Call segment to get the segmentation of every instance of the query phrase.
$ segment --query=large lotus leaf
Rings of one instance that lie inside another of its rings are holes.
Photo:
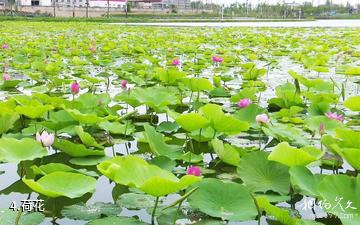
[[[360,170],[360,145],[359,148],[343,148],[342,151],[342,155],[346,160],[354,169],[359,170]]]
[[[106,203],[98,202],[96,203],[90,205],[80,204],[79,204],[68,206],[65,207],[61,212],[62,215],[68,218],[76,220],[92,220],[100,218],[105,215],[108,216],[115,216],[121,213],[121,207],[111,203]]]
[[[215,152],[222,161],[230,165],[237,166],[239,165],[240,159],[240,155],[238,151],[232,146],[228,144],[223,144],[223,142],[221,140],[217,139],[213,139],[211,142]]]
[[[19,119],[19,114],[15,113],[14,111],[4,107],[3,106],[0,110],[0,135],[6,132],[13,127],[14,123]]]
[[[360,187],[360,175],[356,178],[344,175],[332,175],[324,177],[317,189],[324,203],[329,203],[331,207],[323,207],[324,210],[335,215],[339,217],[343,225],[356,225],[360,224],[360,197],[359,193]]]
[[[46,149],[38,142],[33,139],[28,138],[24,138],[20,140],[19,140],[12,138],[6,138],[4,137],[0,139],[0,161],[3,161],[17,163],[21,161],[27,160],[31,160],[42,157],[48,155],[48,153]]]
[[[70,142],[72,141],[64,140],[56,140],[53,145],[53,147],[60,150],[73,157],[77,157],[94,156],[102,156],[104,155],[104,151],[102,150],[91,150],[85,147],[85,146],[81,144],[77,144]]]
[[[147,225],[147,223],[141,222],[135,219],[136,218],[122,217],[107,217],[99,219],[98,219],[91,221],[85,225],[105,225],[103,224],[110,225]]]
[[[314,221],[308,220],[304,220],[293,217],[291,217],[289,210],[284,209],[276,206],[270,203],[268,199],[264,196],[259,196],[261,197],[256,197],[256,200],[259,207],[261,211],[265,211],[267,215],[271,216],[277,219],[281,224],[288,225],[320,225],[323,223],[319,223]]]
[[[156,68],[157,76],[163,83],[167,83],[172,84],[176,82],[178,80],[186,77],[186,73],[184,72],[178,71],[180,70],[173,68],[169,68],[171,69],[166,70],[162,68]]]
[[[174,89],[163,87],[151,87],[147,88],[137,88],[130,93],[131,97],[136,99],[136,100],[142,104],[144,104],[156,110],[161,111],[163,107],[170,105],[174,105],[176,104],[178,100],[175,94]]]
[[[98,115],[92,114],[84,114],[79,111],[75,109],[66,109],[66,110],[74,119],[83,124],[96,124],[100,123],[109,119],[114,119],[117,117],[111,116],[112,115],[103,118],[96,116]]]
[[[336,132],[336,137],[341,139],[342,140],[339,145],[342,147],[357,148],[359,148],[360,146],[360,133],[359,131],[355,131],[348,129],[337,129]]]
[[[253,192],[265,192],[271,190],[277,192],[281,194],[288,194],[290,187],[290,179],[288,171],[288,167],[276,162],[267,160],[269,154],[262,151],[251,153],[241,158],[239,167],[237,171],[240,177],[243,181],[246,186]]]
[[[243,131],[245,131],[249,129],[249,125],[247,122],[241,121],[230,115],[226,115],[222,110],[221,106],[213,104],[207,104],[199,109],[200,113],[204,115],[210,122],[210,124],[215,130],[219,132],[223,132],[231,135],[233,134],[237,134]]]
[[[149,144],[151,151],[155,154],[161,156],[165,156],[171,159],[175,159],[181,156],[182,154],[182,146],[172,145],[170,145],[166,144],[163,135],[160,133],[156,132],[156,129],[148,124],[145,124],[144,127],[145,131],[144,134],[146,139]]]
[[[319,195],[317,191],[317,187],[318,185],[325,175],[317,174],[312,174],[310,170],[307,168],[303,166],[296,166],[291,168],[290,168],[289,172],[290,174],[290,178],[293,189],[299,193],[309,196],[316,197]]]
[[[245,186],[235,183],[225,183],[217,179],[211,178],[207,178],[196,184],[198,188],[189,198],[189,202],[192,207],[196,208],[205,213],[211,216],[220,218],[224,220],[237,221],[241,221],[252,220],[256,217],[257,213],[256,207],[253,199],[249,191]]]
[[[191,91],[195,92],[208,90],[212,90],[213,88],[213,87],[209,80],[205,78],[196,78],[192,77],[194,78],[184,79],[182,81]]]
[[[116,204],[120,205],[122,207],[133,210],[134,209],[150,208],[154,207],[154,205],[156,198],[152,196],[146,194],[134,193],[125,193],[120,195],[118,201],[117,199]]]
[[[256,104],[251,104],[245,108],[242,108],[235,112],[234,116],[238,119],[244,121],[245,121],[251,124],[251,126],[255,127],[259,127],[258,126],[256,122],[256,116],[260,114],[264,113],[265,109],[264,109],[260,107]]]
[[[146,193],[147,193],[153,196],[164,196],[171,193],[174,193],[186,188],[194,183],[198,182],[201,178],[196,176],[189,175],[185,175],[179,180],[174,181],[172,180],[156,176],[151,178],[144,182],[140,189]]]
[[[37,225],[42,223],[45,218],[45,215],[39,212],[29,212],[31,213],[25,212],[25,214],[22,214],[18,223],[18,225]],[[18,212],[10,209],[0,209],[0,224],[3,225],[11,225],[16,224],[16,220],[17,218]]]
[[[35,104],[22,106],[17,106],[15,109],[16,112],[20,114],[28,117],[32,119],[40,118],[44,117],[45,113],[48,111],[53,109],[53,106],[49,105],[42,105],[38,103],[37,104],[33,103]],[[35,100],[34,102],[36,102]]]
[[[95,148],[103,149],[103,146],[102,146],[96,142],[95,138],[92,137],[89,133],[85,132],[81,126],[76,126],[75,129],[76,132],[80,139],[81,139],[82,143],[88,146],[97,147]]]
[[[111,157],[105,156],[86,156],[88,157],[73,158],[68,161],[72,164],[82,166],[93,166],[97,165],[101,162],[109,159]]]
[[[331,120],[324,116],[314,116],[309,118],[305,120],[307,127],[315,133],[315,132],[319,132],[320,125],[323,124],[326,132],[331,132],[338,128],[344,127],[346,126],[342,123],[336,120]]]
[[[162,169],[154,165],[151,165],[141,158],[137,156],[130,155],[125,157],[116,157],[110,160],[105,161],[99,164],[97,167],[100,172],[109,178],[117,183],[131,187],[135,187],[145,192],[154,196],[162,196],[179,191],[196,182],[201,178],[195,176],[189,175],[184,176],[180,179],[170,172]]]
[[[352,111],[360,111],[360,96],[352,96],[348,98],[343,102],[344,106],[348,108]]]
[[[51,163],[47,164],[39,166],[33,165],[31,168],[33,171],[35,175],[41,174],[39,175],[46,175],[55,172],[59,171],[66,172],[70,172],[79,173],[90,176],[97,177],[98,175],[97,173],[93,171],[89,171],[84,169],[75,169],[65,164],[61,163]]]
[[[192,131],[207,127],[209,125],[209,121],[204,117],[201,115],[197,113],[189,113],[187,114],[183,114],[179,116],[176,118],[176,122],[184,129],[187,131],[192,132]]]
[[[54,198],[58,197],[63,196],[70,198],[77,198],[82,196],[87,193],[91,193],[95,191],[96,183],[96,179],[91,177],[76,173],[66,172],[54,172],[40,178],[40,179],[36,181],[29,179],[22,178],[23,182],[27,185],[33,190],[37,192],[46,196]]]
[[[265,127],[263,125],[262,129],[264,133],[275,138],[280,141],[284,141],[293,143],[300,146],[305,146],[309,144],[309,141],[303,136],[305,135],[302,130],[299,129],[289,125],[281,124],[274,124],[273,126]]]
[[[281,163],[290,167],[295,166],[304,166],[312,162],[317,160],[322,154],[322,151],[315,148],[309,147],[298,148],[292,147],[286,142],[283,142],[274,147],[268,158],[269,160],[274,161]]]
[[[128,122],[125,122],[128,124],[123,124],[118,122],[114,122],[104,121],[105,122],[101,122],[99,125],[100,128],[113,134],[130,134],[134,132],[135,130],[135,129],[134,125]]]

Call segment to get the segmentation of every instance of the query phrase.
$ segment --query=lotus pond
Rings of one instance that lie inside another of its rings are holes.
[[[139,27],[86,23],[59,23],[8,22],[0,24],[0,65],[1,69],[0,94],[0,225],[86,224],[91,225],[116,224],[127,225],[156,224],[162,225],[183,224],[212,225],[225,224],[242,225],[261,224],[308,225],[331,224],[360,225],[360,219],[360,97],[358,93],[360,82],[360,28],[331,29],[319,28],[181,28]]]

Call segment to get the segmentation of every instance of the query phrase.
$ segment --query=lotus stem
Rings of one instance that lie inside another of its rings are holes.
[[[152,212],[151,219],[151,224],[154,225],[155,225],[155,215],[159,200],[159,197],[156,197],[154,208]]]
[[[258,134],[259,136],[259,141],[258,142],[259,146],[259,150],[261,150],[261,129],[260,129]]]
[[[176,225],[176,222],[178,215],[179,212],[182,204],[184,202],[182,201],[181,201],[178,206],[176,211],[175,214],[173,221],[173,225]]]
[[[22,210],[19,210],[16,216],[15,225],[19,225],[20,219],[22,214]]]
[[[258,220],[258,225],[262,224],[261,223],[261,216],[262,216],[260,208],[257,201],[255,197],[251,194],[251,198],[252,197],[256,207],[258,213],[258,217],[257,222]]]

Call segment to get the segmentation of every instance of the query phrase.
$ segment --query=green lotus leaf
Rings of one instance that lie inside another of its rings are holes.
[[[208,79],[204,78],[190,78],[186,79],[182,79],[182,81],[191,91],[196,92],[210,90],[214,89],[211,83]]]
[[[230,115],[226,115],[222,110],[221,106],[213,104],[207,104],[199,109],[200,113],[208,120],[210,121],[210,126],[218,132],[223,132],[228,134],[231,135],[237,134],[243,131],[247,131],[249,129],[249,125],[247,122],[241,121]]]
[[[33,103],[35,104],[22,106],[17,106],[15,109],[16,112],[20,114],[28,117],[32,119],[40,118],[44,117],[45,113],[53,109],[53,106],[49,105],[45,105],[37,104]]]
[[[175,68],[171,68],[166,70],[162,68],[157,68],[156,71],[157,75],[156,75],[163,83],[167,83],[172,84],[176,82],[178,80],[186,77],[186,73],[184,72],[182,72]]]
[[[131,187],[135,187],[151,195],[159,197],[172,193],[174,193],[200,180],[202,178],[190,175],[186,175],[179,179],[173,174],[154,165],[151,165],[141,158],[137,156],[130,155],[125,157],[116,157],[110,160],[105,161],[99,164],[97,167],[100,172],[117,183]]]
[[[105,120],[106,120],[106,118],[102,118],[97,116],[98,115],[92,114],[84,114],[79,111],[75,109],[66,109],[66,110],[73,118],[74,119],[83,124],[96,124],[100,123]]]
[[[240,159],[240,153],[232,146],[228,144],[222,144],[224,143],[220,140],[215,138],[211,142],[215,152],[222,161],[230,165],[237,166],[239,165]]]
[[[82,196],[87,193],[91,193],[95,191],[96,183],[96,179],[91,177],[76,173],[66,172],[53,172],[42,177],[36,181],[30,179],[22,178],[23,182],[33,190],[43,195],[53,198],[64,196],[70,198],[77,198]]]
[[[336,138],[342,139],[341,140],[339,144],[342,147],[355,148],[359,148],[360,144],[360,132],[348,129],[337,129],[336,132]]]
[[[122,217],[107,217],[99,219],[98,219],[91,221],[85,225],[105,225],[103,224],[112,225],[119,225],[117,224],[126,225],[147,225],[147,223],[141,222],[135,219],[136,218]]]
[[[73,157],[77,157],[94,156],[102,156],[104,155],[104,151],[102,150],[91,150],[87,148],[83,145],[81,144],[76,144],[70,141],[66,140],[55,140],[53,147]]]
[[[298,149],[300,148],[291,147],[287,142],[283,142],[274,147],[268,158],[269,160],[274,161],[281,163],[290,167],[295,166],[304,166],[319,159],[322,155],[322,151],[312,147],[305,147]]]
[[[144,126],[145,132],[144,130],[144,135],[146,139],[149,144],[151,151],[156,155],[161,156],[165,156],[171,159],[175,159],[181,156],[182,154],[182,146],[172,145],[170,145],[166,144],[163,135],[160,133],[156,132],[156,129],[148,124],[145,124]]]
[[[263,152],[258,152],[250,153],[242,157],[240,161],[240,165],[238,167],[237,172],[244,183],[252,192],[265,192],[271,190],[277,192],[281,194],[288,194],[290,187],[290,179],[288,171],[288,167],[276,162],[268,160],[268,153]]]
[[[110,159],[110,157],[106,156],[86,156],[88,157],[84,157],[74,158],[70,159],[70,163],[75,165],[84,166],[93,166],[97,165],[103,161]]]
[[[265,211],[267,215],[273,216],[275,218],[282,224],[287,225],[320,225],[323,223],[314,222],[316,221],[298,219],[298,218],[291,217],[290,213],[287,209],[280,208],[270,203],[266,196],[259,196],[261,197],[256,197],[256,200],[259,207],[261,211]]]
[[[104,215],[109,216],[115,216],[121,213],[121,207],[111,203],[106,203],[98,202],[90,205],[80,204],[79,204],[68,206],[65,207],[61,212],[61,214],[67,218],[73,219],[76,220],[94,220],[103,217]]]
[[[360,147],[358,148],[343,148],[342,151],[342,155],[345,159],[354,169],[359,170],[360,170]]]
[[[242,121],[245,121],[249,123],[253,127],[258,127],[257,123],[256,122],[256,116],[265,112],[265,109],[264,109],[260,107],[256,104],[251,104],[245,108],[240,109],[235,112],[234,117]]]
[[[89,171],[84,169],[76,169],[62,163],[50,163],[48,164],[47,164],[39,166],[33,165],[31,168],[33,171],[35,175],[46,175],[55,172],[59,171],[66,172],[70,172],[79,173],[90,176],[95,177],[99,176],[98,175],[97,173],[93,171]]]
[[[326,211],[335,215],[338,216],[341,221],[343,225],[355,225],[360,224],[360,197],[358,191],[360,188],[360,178],[359,176],[356,178],[344,175],[330,175],[323,178],[318,187],[317,190],[319,192],[324,205],[322,208]]]
[[[20,218],[18,224],[21,225],[36,225],[40,224],[44,221],[45,217],[46,216],[39,212],[25,212]],[[6,209],[0,209],[0,218],[1,224],[6,225],[16,224],[16,220],[17,218],[18,212],[8,208]],[[20,208],[20,205],[16,206]]]
[[[178,101],[178,100],[175,94],[176,94],[176,90],[173,89],[169,87],[170,88],[162,87],[151,87],[147,88],[137,88],[130,93],[130,96],[135,99],[142,104],[144,104],[155,110],[159,112],[163,111],[164,108],[169,105],[175,105]]]
[[[46,149],[40,143],[33,139],[28,138],[24,138],[20,140],[19,140],[12,138],[6,138],[4,137],[0,139],[0,161],[10,162],[14,163],[18,163],[25,160],[31,160],[42,157],[48,155],[48,153]]]
[[[105,121],[103,122],[102,122],[98,125],[100,128],[113,134],[124,134],[128,135],[134,132],[135,130],[135,129],[134,125],[128,122],[124,122],[126,123],[124,124],[117,122],[113,122]]]
[[[323,124],[326,132],[331,132],[339,128],[344,128],[345,126],[344,124],[336,120],[331,120],[324,116],[314,116],[309,118],[305,121],[308,128],[314,132],[319,132],[320,124]]]
[[[352,111],[358,111],[356,112],[360,111],[360,96],[352,96],[348,98],[343,102],[345,103],[343,103],[345,107],[346,107]]]
[[[305,195],[315,197],[319,196],[317,189],[318,184],[319,184],[324,177],[326,175],[316,174],[312,174],[310,170],[303,166],[295,166],[290,168],[289,172],[290,174],[290,178],[293,189],[299,193]]]
[[[95,148],[103,149],[104,147],[96,142],[95,138],[92,137],[89,133],[85,132],[81,126],[76,126],[75,129],[76,132],[79,137],[83,143],[84,144],[91,147],[97,147]]]
[[[211,178],[207,178],[196,184],[198,188],[188,199],[191,206],[213,217],[217,217],[222,219],[222,220],[239,221],[253,220],[256,217],[257,213],[256,207],[253,199],[249,191],[245,186],[235,183],[225,183],[217,179]]]
[[[21,80],[5,80],[7,81],[3,81],[2,85],[0,87],[1,90],[7,90],[15,88],[20,82],[21,84]]]
[[[266,135],[273,137],[280,141],[284,141],[289,142],[296,145],[303,146],[309,145],[309,143],[308,139],[304,137],[304,135],[303,131],[293,126],[291,126],[287,124],[274,124],[271,126],[267,126],[269,127],[262,126],[262,129]]]
[[[197,113],[189,113],[187,114],[183,114],[179,116],[175,119],[178,124],[184,129],[187,131],[192,132],[192,131],[207,127],[209,125],[209,121],[204,117],[201,115]]]
[[[171,133],[175,132],[179,129],[179,125],[175,122],[166,121],[162,122],[161,122],[156,129],[159,132],[167,133]]]
[[[14,123],[20,118],[19,114],[15,113],[14,111],[4,107],[2,107],[0,111],[0,134],[6,133],[9,129],[13,128]]]
[[[132,193],[125,193],[121,195],[120,195],[119,199],[115,202],[119,205],[128,209],[135,209],[150,208],[154,207],[155,200],[156,198],[152,196],[146,194]]]

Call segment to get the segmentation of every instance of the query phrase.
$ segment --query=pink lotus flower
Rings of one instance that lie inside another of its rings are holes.
[[[12,79],[11,78],[9,74],[5,73],[4,72],[3,79],[5,81]]]
[[[324,114],[326,115],[325,116],[329,119],[334,120],[338,120],[336,121],[342,122],[344,120],[344,116],[340,114],[338,115],[335,111],[334,113],[332,112],[328,112]]]
[[[48,133],[45,131],[44,131],[40,134],[38,131],[36,134],[36,140],[41,143],[43,147],[47,147],[51,146],[54,142],[55,138],[55,135],[52,133]]]
[[[319,130],[319,132],[321,136],[325,134],[325,127],[324,123],[320,123]]]
[[[125,88],[126,90],[127,86],[128,81],[126,80],[122,80],[121,82],[121,86],[124,90]]]
[[[199,167],[195,166],[192,166],[188,168],[187,171],[187,175],[200,176],[201,176],[201,169]]]
[[[94,53],[96,52],[96,47],[94,46],[92,47],[90,47],[89,50]]]
[[[269,122],[270,120],[267,114],[259,114],[261,115],[257,115],[256,118],[256,122],[260,124],[265,124]]]
[[[222,63],[224,61],[223,58],[222,58],[218,56],[214,55],[213,57],[212,55],[212,61],[216,63]]]
[[[74,81],[70,86],[71,93],[74,95],[79,93],[80,89],[80,87],[79,83],[76,82],[78,81]]]
[[[177,59],[173,59],[172,61],[172,65],[175,66],[180,66],[181,63],[179,59],[175,58]]]
[[[245,99],[241,99],[238,103],[238,107],[243,108],[245,108],[251,104],[253,102],[248,98],[243,98]]]
[[[7,44],[3,44],[2,47],[2,49],[8,49],[9,47],[9,45]]]

